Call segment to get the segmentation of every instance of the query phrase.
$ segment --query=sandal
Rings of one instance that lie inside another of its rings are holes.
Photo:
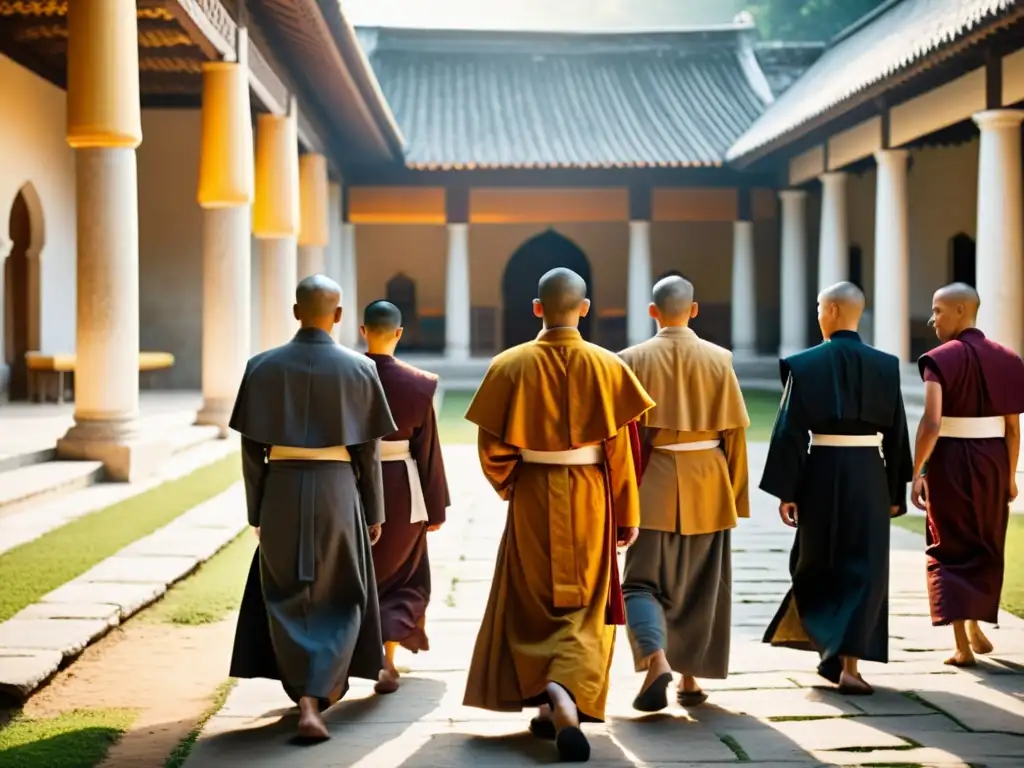
[[[585,762],[589,760],[590,754],[590,744],[579,727],[570,726],[558,731],[555,741],[561,762]]]
[[[639,711],[648,713],[661,711],[668,706],[667,689],[672,680],[672,673],[663,673],[651,685],[635,697],[633,704],[633,708]]]

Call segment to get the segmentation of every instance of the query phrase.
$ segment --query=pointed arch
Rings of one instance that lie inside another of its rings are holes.
[[[948,250],[950,282],[961,282],[975,287],[976,277],[976,245],[974,239],[963,232],[959,232],[948,240]]]
[[[403,272],[399,271],[386,282],[386,300],[395,305],[402,314],[402,322],[404,328],[402,346],[407,349],[416,349],[419,343],[417,301],[417,284],[415,280]]]
[[[45,241],[45,226],[41,200],[33,184],[27,181],[19,190],[12,203],[8,218],[8,237],[11,244],[9,253],[3,261],[4,292],[2,306],[3,358],[2,362],[9,368],[8,395],[11,400],[26,399],[28,392],[27,370],[25,366],[25,353],[39,349],[40,321],[40,258]]]

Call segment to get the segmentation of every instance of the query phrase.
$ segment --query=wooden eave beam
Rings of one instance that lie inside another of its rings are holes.
[[[165,0],[166,7],[197,46],[209,60],[236,61],[237,26],[219,0]]]

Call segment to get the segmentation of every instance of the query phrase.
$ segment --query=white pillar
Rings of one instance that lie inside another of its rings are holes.
[[[653,332],[653,321],[647,311],[652,299],[653,280],[652,275],[650,245],[650,222],[635,220],[629,222],[629,244],[627,290],[627,345],[632,346],[650,338]]]
[[[287,343],[299,329],[293,313],[297,268],[297,248],[295,237],[267,238],[258,240],[258,256],[260,276],[260,317],[259,340],[262,351]]]
[[[318,245],[299,245],[297,249],[297,279],[301,280],[311,275],[324,273],[326,264],[325,247]]]
[[[782,211],[780,279],[781,335],[779,357],[785,357],[806,348],[807,308],[806,294],[807,290],[806,261],[807,255],[805,214],[807,193],[802,190],[784,190],[779,193]]]
[[[329,186],[328,218],[329,234],[329,242],[325,252],[323,272],[341,285],[342,281],[342,189],[340,184],[332,182]],[[336,341],[340,342],[343,323],[335,325],[332,334]],[[345,312],[344,307],[346,298],[343,294],[342,298],[343,312],[343,319]]]
[[[340,284],[343,292],[342,300],[343,314],[340,329],[339,343],[354,350],[360,342],[359,329],[362,316],[362,308],[359,304],[357,291],[358,279],[356,239],[355,224],[344,223],[341,228],[341,253],[342,263]]]
[[[877,164],[873,326],[874,332],[873,344],[876,348],[897,356],[902,362],[910,361],[909,304],[909,250],[908,227],[907,174],[908,151],[903,149],[889,149],[874,153]]]
[[[733,233],[733,253],[731,302],[732,348],[734,355],[745,356],[752,356],[756,354],[756,330],[757,326],[756,299],[754,222],[738,220],[734,222]]]
[[[446,278],[445,313],[445,355],[449,358],[459,360],[469,359],[470,353],[471,298],[469,266],[468,223],[448,223],[448,244]]]
[[[818,286],[819,290],[849,279],[849,248],[847,210],[847,174],[843,172],[828,172],[821,175],[822,191],[819,251]]]
[[[976,287],[981,297],[978,325],[989,337],[1019,353],[1024,353],[1024,233],[1024,215],[1022,209],[1021,129],[1024,111],[1010,110],[994,110],[977,113],[973,118],[980,130],[977,225]]]

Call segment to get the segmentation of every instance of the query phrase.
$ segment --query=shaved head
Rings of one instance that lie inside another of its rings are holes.
[[[843,281],[828,287],[819,294],[819,302],[838,305],[845,311],[855,313],[858,317],[863,313],[866,302],[864,293],[858,286],[851,282]]]
[[[312,325],[319,327],[329,323],[328,328],[340,319],[341,289],[336,282],[322,274],[316,274],[305,278],[299,283],[296,289],[295,317],[305,326]]]
[[[653,289],[653,302],[663,320],[673,320],[689,317],[694,301],[694,287],[690,281],[680,276],[668,276],[656,283]]]
[[[401,312],[397,306],[385,300],[378,300],[368,304],[363,313],[363,325],[368,333],[392,333],[402,325],[402,317]]]
[[[934,327],[937,337],[944,342],[956,338],[962,331],[975,326],[981,298],[975,288],[965,283],[958,282],[943,287],[936,291],[933,297],[931,318],[929,322]]]
[[[827,340],[837,331],[852,331],[856,332],[866,304],[864,293],[857,285],[847,280],[830,286],[821,291],[818,296],[818,320],[823,338]]]
[[[538,297],[535,301],[535,314],[538,313],[537,304],[547,326],[576,325],[579,316],[584,316],[589,308],[586,283],[580,275],[568,268],[555,268],[544,274],[538,283]]]

